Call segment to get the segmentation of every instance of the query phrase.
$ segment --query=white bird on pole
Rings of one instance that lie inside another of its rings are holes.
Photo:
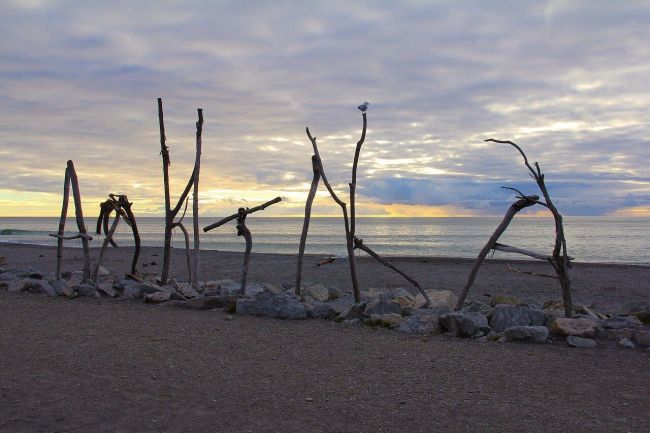
[[[364,102],[364,103],[360,105],[357,108],[363,113],[364,111],[365,113],[368,108],[369,102]]]

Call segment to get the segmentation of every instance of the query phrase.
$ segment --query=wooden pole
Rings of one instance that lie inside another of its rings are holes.
[[[158,112],[160,135],[160,139],[162,162],[164,190],[165,220],[163,256],[163,266],[161,274],[161,285],[167,284],[169,273],[171,249],[172,226],[173,220],[171,212],[170,190],[169,181],[169,175],[168,168],[170,163],[169,150],[166,144],[162,99],[158,97]]]
[[[350,215],[351,223],[350,234],[353,238],[355,235],[355,221],[356,217],[355,204],[355,198],[357,175],[357,170],[358,162],[360,154],[361,147],[365,141],[367,125],[367,120],[366,113],[364,112],[362,113],[363,123],[362,132],[361,137],[356,146],[352,170],[352,180],[349,185],[350,189]]]
[[[527,196],[519,199],[510,206],[503,218],[501,222],[480,252],[473,265],[466,284],[458,298],[455,310],[460,310],[462,307],[469,291],[473,284],[479,269],[483,261],[489,252],[494,246],[500,237],[507,228],[513,218],[520,210],[533,205],[537,203],[538,196]]]
[[[73,161],[69,160],[67,163],[68,170],[70,178],[75,206],[75,212],[77,225],[80,233],[85,235],[87,232],[83,216],[82,206],[80,193],[77,175],[74,166]],[[84,257],[83,276],[83,280],[90,280],[90,264],[89,241],[87,237],[81,237]]]
[[[244,237],[246,244],[245,248],[244,261],[242,267],[241,278],[240,295],[245,295],[246,284],[247,280],[247,275],[250,259],[252,248],[252,234],[246,226],[245,221],[247,215],[244,208],[240,208],[240,216],[237,221],[237,235]]]
[[[193,275],[191,280],[193,283],[193,288],[198,291],[199,287],[199,256],[200,252],[199,225],[199,180],[201,153],[202,142],[203,110],[199,108],[197,111],[198,113],[198,120],[196,123],[196,145],[195,166],[193,180],[193,236],[194,258],[192,271]]]
[[[318,166],[318,161],[316,155],[312,155],[312,161],[313,177],[309,193],[306,201],[305,210],[305,214],[300,241],[295,285],[294,290],[296,295],[300,296],[301,292],[301,284],[303,260],[311,213],[312,206],[317,190],[320,179],[320,174]]]
[[[183,232],[185,244],[186,260],[188,272],[188,277],[191,284],[194,288],[195,284],[193,279],[193,275],[191,263],[190,249],[189,240],[189,235],[187,230],[184,225],[180,222],[176,222],[172,227],[178,227]]]
[[[56,279],[61,281],[62,263],[62,257],[64,238],[64,232],[69,200],[70,176],[69,170],[66,166],[64,181],[63,200],[61,214],[58,231],[57,246],[57,256]]]

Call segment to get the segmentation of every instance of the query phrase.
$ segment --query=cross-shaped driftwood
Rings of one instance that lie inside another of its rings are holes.
[[[246,284],[248,268],[252,249],[252,235],[245,223],[246,217],[252,213],[263,210],[269,206],[270,206],[281,201],[281,197],[276,197],[276,198],[253,208],[239,208],[237,213],[233,214],[203,228],[203,232],[207,232],[224,224],[233,220],[237,219],[237,235],[244,237],[246,243],[243,266],[242,265],[241,279],[240,294],[244,296]]]

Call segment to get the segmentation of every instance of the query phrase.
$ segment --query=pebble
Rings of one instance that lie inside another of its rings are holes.
[[[308,402],[312,402],[315,400],[311,397],[308,397],[304,399],[306,400],[304,401]]]
[[[234,319],[235,318],[231,315],[226,315],[224,318],[225,321],[233,321]]]
[[[632,341],[626,338],[622,338],[622,339],[618,341],[618,346],[625,348],[629,348],[633,349],[637,346]]]

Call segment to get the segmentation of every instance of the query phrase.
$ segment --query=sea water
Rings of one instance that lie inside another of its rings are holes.
[[[474,258],[500,222],[501,217],[463,217],[459,218],[357,218],[357,236],[363,238],[363,242],[382,256],[438,256]],[[650,218],[590,217],[565,217],[564,225],[569,255],[579,262],[601,262],[605,263],[650,264]],[[249,217],[246,222],[253,236],[253,252],[296,254],[304,221],[300,218]],[[500,239],[500,243],[548,254],[552,251],[555,230],[553,218],[516,217]],[[20,218],[0,217],[0,242],[56,245],[56,239],[47,235],[58,230],[58,218],[24,217]],[[311,218],[306,250],[307,254],[346,256],[344,229],[342,218]],[[236,235],[235,220],[207,233],[201,232],[201,248],[207,250],[244,251],[244,239]],[[143,246],[163,246],[164,218],[142,217],[136,219]],[[130,228],[121,221],[114,240],[120,245],[129,246],[134,245]],[[94,235],[96,220],[86,219],[87,230],[94,236],[90,246],[101,246],[103,235]],[[184,239],[181,231],[175,230],[172,247],[184,248]],[[76,223],[73,216],[66,222],[66,234],[77,233]],[[526,257],[497,251],[494,257],[513,258]],[[200,227],[207,226],[220,218],[200,218]],[[66,241],[66,247],[80,247],[80,241]],[[187,217],[185,223],[192,239],[192,221]]]

